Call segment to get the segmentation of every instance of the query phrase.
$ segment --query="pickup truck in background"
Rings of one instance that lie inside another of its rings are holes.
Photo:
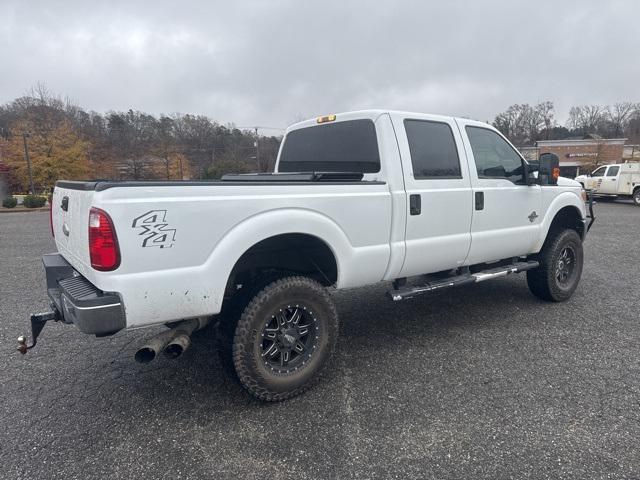
[[[559,177],[558,159],[553,154],[530,163],[491,125],[466,119],[405,112],[371,110],[324,116],[288,127],[272,174],[227,175],[222,181],[94,182],[59,181],[53,193],[51,222],[58,253],[43,256],[51,311],[32,315],[32,345],[22,336],[19,348],[24,354],[34,343],[48,319],[76,325],[83,332],[103,337],[124,330],[164,323],[168,328],[137,351],[136,360],[148,362],[161,352],[174,358],[190,345],[190,334],[214,317],[228,335],[228,351],[239,380],[250,393],[265,401],[281,400],[299,394],[317,381],[337,342],[338,315],[331,296],[331,288],[344,289],[389,281],[389,299],[399,301],[444,288],[470,284],[525,271],[530,291],[542,300],[566,301],[576,289],[583,269],[583,241],[589,227],[584,191],[578,182]]]
[[[634,201],[635,205],[640,206],[640,163],[636,162],[629,162],[631,163],[616,164],[600,166],[588,175],[581,175],[575,178],[585,189],[599,196],[607,196],[617,198],[630,198]]]

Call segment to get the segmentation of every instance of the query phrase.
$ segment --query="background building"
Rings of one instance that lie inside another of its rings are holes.
[[[553,153],[559,156],[560,162],[561,176],[573,178],[582,173],[588,173],[595,169],[598,165],[616,163],[621,163],[624,158],[626,138],[605,139],[591,133],[583,138],[574,138],[559,140],[545,140],[537,141],[534,147],[524,147],[520,149],[524,157],[528,159],[538,159],[542,153]]]

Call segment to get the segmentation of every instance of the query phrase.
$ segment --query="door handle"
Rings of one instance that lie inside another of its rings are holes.
[[[483,210],[484,208],[484,192],[475,192],[475,210]]]
[[[420,215],[421,213],[421,195],[419,194],[411,194],[410,197],[410,215]]]

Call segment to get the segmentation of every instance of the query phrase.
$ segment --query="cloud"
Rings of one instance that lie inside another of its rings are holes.
[[[640,37],[634,33],[633,21],[640,17],[640,3],[633,1],[476,1],[342,1],[136,2],[32,2],[9,0],[0,19],[0,103],[9,101],[39,81],[85,107],[99,111],[137,109],[153,113],[189,112],[205,114],[222,122],[282,126],[302,117],[359,108],[390,108],[468,116],[486,121],[512,103],[534,103],[548,99],[554,101],[561,119],[574,104],[640,101],[636,78],[640,78],[640,65],[635,60],[640,47]]]

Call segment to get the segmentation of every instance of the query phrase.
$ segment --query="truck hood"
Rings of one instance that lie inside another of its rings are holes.
[[[557,185],[559,186],[568,187],[581,187],[580,183],[577,181],[569,178],[563,177],[558,177]]]

